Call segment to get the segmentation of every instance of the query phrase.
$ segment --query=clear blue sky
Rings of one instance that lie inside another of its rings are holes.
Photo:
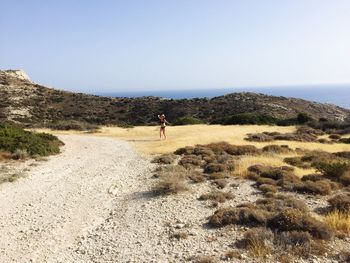
[[[166,0],[55,0],[0,0],[0,26],[1,30],[0,53],[0,69],[19,68],[26,70],[34,81],[63,89],[85,91],[110,91],[207,88],[220,88],[250,86],[277,86],[281,85],[350,83],[350,0]]]

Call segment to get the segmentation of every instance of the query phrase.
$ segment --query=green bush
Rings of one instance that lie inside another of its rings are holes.
[[[14,153],[18,152],[20,150],[25,151],[31,156],[35,155],[46,156],[53,154],[59,153],[60,149],[58,148],[63,144],[57,137],[50,134],[42,133],[35,133],[27,131],[15,126],[11,125],[4,124],[0,124],[0,151],[4,151]]]
[[[203,122],[203,121],[197,118],[193,117],[181,117],[183,118],[179,118],[173,123],[176,125],[187,125],[202,124]]]
[[[213,121],[213,124],[233,125],[237,125],[237,124],[241,125],[248,124],[257,124],[261,125],[266,124],[275,124],[277,120],[277,119],[272,116],[266,114],[250,113],[240,113],[242,114],[237,114],[222,118]]]
[[[349,164],[345,162],[335,162],[331,163],[321,162],[316,165],[316,167],[324,176],[329,177],[334,179],[338,179],[348,170],[349,166]]]

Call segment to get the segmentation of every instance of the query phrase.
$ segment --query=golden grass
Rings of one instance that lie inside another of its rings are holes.
[[[337,211],[332,211],[324,217],[324,222],[332,229],[337,232],[344,233],[342,234],[350,235],[350,213],[344,213]]]
[[[327,144],[286,141],[277,141],[265,143],[253,142],[244,141],[244,139],[248,133],[260,133],[266,131],[270,132],[277,131],[282,133],[295,132],[295,127],[264,126],[252,125],[231,125],[227,126],[215,125],[189,125],[187,126],[171,126],[167,127],[167,135],[169,137],[165,140],[159,140],[159,128],[152,126],[140,126],[132,128],[106,127],[102,127],[100,131],[93,135],[113,137],[126,140],[132,143],[140,151],[147,154],[159,154],[172,152],[181,147],[188,146],[192,146],[198,144],[207,144],[213,142],[225,141],[237,145],[254,145],[260,148],[270,144],[283,145],[288,145],[292,148],[302,148],[310,150],[322,150],[330,152],[346,151],[350,151],[350,145],[342,144]]]

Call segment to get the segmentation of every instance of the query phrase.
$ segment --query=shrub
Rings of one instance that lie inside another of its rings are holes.
[[[24,150],[18,149],[16,150],[15,151],[12,155],[11,154],[12,159],[17,160],[22,160],[27,159],[29,155],[25,149]]]
[[[242,145],[236,146],[238,145],[232,145],[226,142],[220,142],[216,143],[212,143],[205,146],[209,148],[216,154],[225,153],[232,155],[251,155],[260,154],[261,150],[251,145]]]
[[[320,180],[320,181],[313,182],[315,181],[305,181],[299,184],[297,184],[294,186],[294,190],[298,192],[304,193],[315,194],[323,195],[327,195],[331,193],[332,189],[330,182],[326,180]]]
[[[204,194],[199,197],[199,200],[210,200],[215,201],[221,203],[225,202],[227,200],[233,199],[234,197],[235,196],[231,193],[227,192],[223,192],[215,191],[217,192],[207,193],[209,194]]]
[[[278,189],[276,186],[268,184],[263,184],[261,185],[257,188],[261,191],[265,193],[269,192],[272,193],[276,193]]]
[[[346,172],[344,172],[346,173],[339,177],[341,183],[345,186],[349,186],[350,184],[350,170]]]
[[[306,113],[299,113],[297,116],[297,122],[300,124],[304,124],[308,122],[313,120],[313,118],[309,115]]]
[[[277,145],[269,145],[262,148],[263,153],[264,152],[280,154],[283,154],[291,152],[293,150],[287,145],[281,145],[283,146]]]
[[[180,159],[179,164],[185,167],[185,168],[189,168],[193,166],[200,166],[203,162],[200,156],[195,155],[191,154],[192,155],[187,155],[183,156],[181,160]]]
[[[350,193],[345,193],[347,194],[339,194],[335,196],[328,200],[329,205],[330,204],[332,212],[333,211],[339,211],[345,213],[346,213],[350,212]]]
[[[152,162],[152,163],[165,164],[172,164],[174,162],[176,158],[174,154],[165,154],[158,156],[153,159]]]
[[[332,236],[332,232],[330,228],[326,224],[319,221],[315,219],[309,215],[299,210],[293,209],[286,209],[273,217],[268,221],[268,226],[272,229],[279,231],[304,231],[309,233],[315,238],[325,240],[329,240]]]
[[[347,163],[343,162],[337,162],[329,163],[321,162],[316,165],[317,170],[319,170],[324,176],[335,179],[339,179],[349,168]]]
[[[26,131],[18,127],[11,125],[4,124],[6,125],[0,125],[0,151],[15,153],[16,152],[22,151],[23,155],[25,150],[29,156],[39,155],[42,156],[46,156],[59,153],[61,144],[62,146],[63,144],[57,137],[50,134],[42,133],[37,133]]]
[[[271,136],[266,134],[260,133],[256,133],[258,134],[249,134],[248,133],[247,138],[244,139],[248,141],[259,142],[270,142],[274,140],[275,139]]]
[[[216,227],[220,227],[231,224],[239,224],[257,226],[265,225],[267,220],[266,217],[266,212],[261,210],[256,209],[249,207],[238,207],[234,208],[222,208],[218,210],[210,217],[209,222],[210,225]]]
[[[340,157],[345,159],[349,159],[350,161],[350,151],[345,151],[343,152],[338,152],[334,154],[338,157]]]
[[[215,173],[224,172],[226,170],[226,166],[224,164],[216,163],[209,163],[211,164],[207,164],[204,168],[204,172],[207,173],[212,174],[210,173]]]
[[[337,134],[333,134],[329,135],[329,138],[333,140],[337,140],[341,139],[341,136]]]
[[[256,207],[262,210],[267,211],[271,213],[278,213],[282,211],[287,208],[294,209],[301,211],[305,214],[308,210],[307,205],[302,201],[294,198],[292,197],[293,196],[276,194],[271,198],[266,198],[258,199],[256,202]]]
[[[324,218],[325,223],[332,229],[337,232],[342,234],[349,235],[350,233],[350,214],[348,211],[347,213],[341,212],[337,210],[334,210],[327,214]]]
[[[226,187],[229,182],[227,181],[229,180],[223,179],[215,179],[217,180],[213,180],[213,184],[217,186],[218,188],[222,189]]]
[[[255,257],[261,258],[265,258],[271,251],[270,245],[271,245],[274,236],[270,229],[262,228],[255,228],[247,231],[244,235],[244,237],[241,243],[244,248],[248,249],[249,253],[250,254]]]
[[[157,184],[153,187],[153,192],[157,194],[163,195],[176,194],[180,192],[188,190],[183,178],[179,176],[163,176],[165,177],[161,177]]]
[[[183,118],[179,118],[173,123],[176,125],[187,125],[202,124],[203,122],[203,121],[197,118],[193,117],[181,117]]]
[[[305,169],[309,168],[312,166],[309,164],[307,164],[303,161],[302,161],[301,157],[288,157],[284,159],[284,162],[290,165]]]
[[[240,113],[242,114],[237,114],[226,117],[219,119],[216,120],[212,122],[213,124],[234,125],[255,124],[261,125],[266,124],[275,124],[278,120],[272,116],[266,114],[250,113]]]
[[[285,231],[287,232],[283,232],[278,235],[278,241],[279,245],[281,245],[286,249],[297,246],[303,246],[307,245],[312,242],[312,237],[309,232],[301,231]]]
[[[200,183],[205,181],[206,179],[204,175],[200,172],[196,171],[192,171],[188,173],[188,177],[192,182],[196,183]]]
[[[176,155],[184,155],[182,154],[188,155],[193,153],[194,149],[194,147],[190,146],[185,146],[187,147],[183,147],[178,149],[174,152]]]
[[[339,142],[347,144],[350,144],[350,138],[343,138],[339,140]]]

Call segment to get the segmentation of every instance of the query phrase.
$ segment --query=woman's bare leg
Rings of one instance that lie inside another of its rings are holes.
[[[164,139],[166,139],[165,128],[163,130]]]
[[[162,137],[162,128],[160,128],[160,140]]]

